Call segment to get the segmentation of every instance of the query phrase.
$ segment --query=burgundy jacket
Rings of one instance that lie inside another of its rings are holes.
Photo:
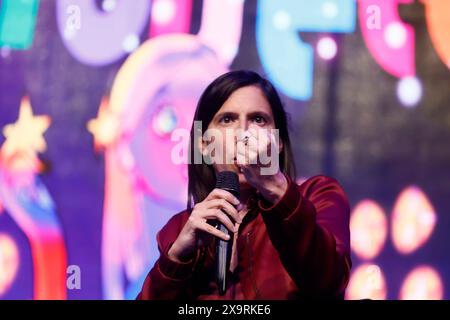
[[[350,252],[349,205],[345,193],[337,181],[327,176],[320,175],[310,178],[299,186],[288,177],[288,189],[281,199],[273,205],[257,193],[246,202],[250,209],[239,228],[236,247],[238,265],[232,274],[229,270],[227,291],[224,296],[220,296],[215,281],[214,246],[197,250],[194,258],[185,263],[178,263],[168,259],[167,252],[189,217],[190,212],[186,210],[173,216],[157,235],[158,246],[161,254],[145,280],[142,290],[137,299],[280,299],[324,298],[328,299],[343,298],[348,281],[351,265]]]

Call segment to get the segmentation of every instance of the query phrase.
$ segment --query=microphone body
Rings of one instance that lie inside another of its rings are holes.
[[[229,269],[230,264],[231,252],[233,240],[233,236],[229,234],[228,230],[222,223],[218,222],[217,229],[221,231],[230,236],[230,241],[225,241],[218,238],[216,240],[216,279],[218,286],[220,295],[224,295],[226,291],[227,270]],[[240,193],[239,184],[239,180],[238,176],[235,172],[231,171],[223,171],[219,172],[217,176],[216,187],[227,191],[231,193],[239,199]]]

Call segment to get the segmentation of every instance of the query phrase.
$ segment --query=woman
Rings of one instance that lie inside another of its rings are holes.
[[[173,216],[157,235],[158,244],[161,255],[148,275],[137,299],[298,299],[309,298],[330,299],[343,298],[351,267],[349,223],[349,205],[345,194],[336,180],[322,175],[312,177],[298,186],[295,181],[294,165],[287,125],[287,116],[276,91],[269,81],[250,71],[233,71],[220,76],[208,86],[199,100],[191,132],[190,160],[195,158],[195,152],[200,153],[209,160],[222,154],[233,155],[231,163],[224,161],[189,163],[188,168],[189,181],[187,209]],[[226,295],[219,295],[215,277],[215,239],[231,239],[213,226],[218,221],[227,227],[233,240]],[[238,199],[227,191],[215,188],[216,174],[224,170],[238,172],[241,195]],[[266,151],[274,145],[278,146],[272,159],[278,160],[280,166],[268,174],[262,174],[262,167],[268,168],[259,159],[262,151]],[[218,133],[215,140],[219,147],[215,155],[211,150],[207,139],[197,139],[198,127],[195,121],[201,121],[201,133],[212,131]],[[244,133],[243,143],[226,135],[230,131]],[[277,129],[279,140],[273,140],[274,135],[257,135],[263,131]],[[250,139],[258,143],[249,143]]]

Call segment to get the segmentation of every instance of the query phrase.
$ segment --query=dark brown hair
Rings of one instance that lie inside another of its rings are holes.
[[[204,91],[199,100],[194,117],[190,135],[188,174],[188,193],[187,208],[192,209],[193,205],[204,200],[210,192],[214,189],[216,181],[215,171],[212,166],[205,163],[197,164],[193,160],[196,154],[201,157],[200,151],[195,140],[194,127],[195,121],[201,121],[202,127],[201,136],[205,132],[215,115],[232,93],[243,87],[250,86],[255,86],[261,89],[270,105],[274,118],[275,128],[279,130],[279,137],[283,144],[283,149],[280,154],[279,164],[282,172],[288,175],[295,181],[295,166],[288,131],[288,123],[287,114],[282,104],[279,96],[276,90],[270,82],[253,71],[241,70],[237,71],[232,71],[222,75],[213,81]]]

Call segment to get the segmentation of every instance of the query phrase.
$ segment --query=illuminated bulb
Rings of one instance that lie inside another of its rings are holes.
[[[388,46],[394,49],[398,49],[402,47],[403,47],[406,42],[407,38],[407,33],[404,27],[401,23],[397,22],[394,22],[389,24],[386,28],[384,32],[384,38]]]
[[[290,27],[291,23],[291,17],[289,13],[283,10],[279,10],[274,14],[273,19],[273,23],[275,28],[279,30],[286,30]]]
[[[407,77],[403,78],[398,82],[397,87],[397,95],[400,102],[406,107],[413,107],[417,105],[420,101],[422,97],[422,85],[419,79],[411,76],[412,77]]]
[[[116,0],[104,0],[102,3],[102,9],[106,12],[111,12],[115,9],[117,4]]]
[[[330,37],[325,37],[320,39],[317,45],[317,51],[320,57],[325,60],[330,60],[334,58],[336,56],[337,52],[337,45],[334,39]]]
[[[123,48],[126,52],[130,53],[134,51],[139,46],[140,42],[139,36],[135,34],[129,34],[125,39],[123,43]]]
[[[322,4],[322,13],[325,18],[333,19],[333,18],[337,17],[339,13],[339,9],[335,2],[328,1]]]
[[[152,16],[153,20],[155,23],[164,25],[169,23],[174,19],[176,10],[176,5],[173,0],[159,0],[154,3],[154,4],[152,8],[153,12]]]

